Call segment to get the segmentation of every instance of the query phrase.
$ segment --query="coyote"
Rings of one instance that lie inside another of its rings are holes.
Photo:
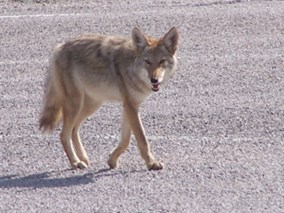
[[[160,87],[172,76],[175,70],[177,62],[175,55],[177,49],[179,36],[176,27],[171,28],[162,38],[158,39],[145,35],[139,28],[135,27],[132,31],[132,39],[114,36],[106,36],[94,34],[84,35],[57,46],[54,50],[45,84],[44,104],[40,120],[40,128],[44,131],[53,129],[62,117],[63,125],[60,137],[63,146],[71,165],[72,169],[83,169],[88,167],[89,163],[89,158],[81,142],[79,134],[79,129],[81,124],[86,118],[97,110],[103,103],[115,101],[122,102],[123,108],[121,135],[120,144],[110,153],[108,164],[110,168],[116,168],[118,165],[118,158],[126,149],[130,142],[131,133],[133,132],[138,145],[141,156],[144,159],[149,170],[159,170],[163,168],[163,164],[155,159],[151,152],[138,111],[140,104],[149,96],[154,92],[159,91]]]

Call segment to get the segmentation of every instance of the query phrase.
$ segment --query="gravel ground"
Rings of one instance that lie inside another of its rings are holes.
[[[0,212],[204,212],[284,212],[284,52],[284,1],[246,0],[199,0],[175,1],[165,0],[153,1],[123,0],[118,3],[109,0],[89,1],[16,0],[10,1],[2,1],[0,3],[0,98],[0,163]],[[161,171],[148,171],[140,157],[134,140],[129,149],[121,158],[121,168],[109,171],[106,162],[108,154],[118,142],[121,105],[107,105],[86,121],[81,131],[82,138],[89,154],[92,165],[89,169],[72,171],[59,141],[60,126],[51,134],[43,135],[38,129],[38,121],[43,93],[42,86],[52,48],[55,44],[84,32],[97,32],[105,34],[121,34],[129,37],[133,26],[138,26],[150,35],[161,36],[173,26],[177,26],[180,33],[180,43],[178,53],[179,65],[177,73],[172,81],[146,101],[141,108],[142,117],[153,151],[158,159],[162,159],[166,167]]]

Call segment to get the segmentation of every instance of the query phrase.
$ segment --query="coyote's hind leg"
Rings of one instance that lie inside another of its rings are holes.
[[[82,169],[87,168],[87,164],[83,161],[80,160],[75,151],[76,147],[74,147],[73,142],[71,138],[73,133],[72,134],[75,125],[75,121],[77,116],[80,111],[81,105],[80,99],[79,99],[77,95],[77,101],[70,97],[69,98],[64,104],[63,109],[63,127],[60,136],[62,145],[71,165],[72,169],[76,169],[78,168]]]
[[[86,118],[97,110],[101,104],[89,104],[85,101],[84,105],[81,110],[77,117],[76,122],[73,129],[72,134],[72,139],[75,151],[80,161],[84,162],[88,167],[90,163],[88,156],[81,141],[79,133],[80,127],[82,123]]]

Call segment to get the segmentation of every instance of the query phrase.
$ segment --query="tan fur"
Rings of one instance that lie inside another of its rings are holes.
[[[45,83],[45,92],[44,105],[40,120],[40,128],[44,130],[52,130],[62,117],[63,122],[63,126],[60,137],[64,149],[73,169],[80,168],[86,168],[89,164],[89,160],[86,152],[80,140],[79,131],[80,125],[87,117],[93,113],[105,102],[114,101],[118,101],[123,103],[123,114],[121,136],[121,140],[117,148],[114,149],[110,155],[108,162],[110,168],[114,168],[118,166],[118,159],[128,146],[130,141],[131,131],[134,134],[142,157],[145,161],[148,169],[158,170],[163,168],[162,163],[156,161],[151,153],[150,149],[139,114],[139,105],[154,91],[158,91],[163,83],[171,77],[174,72],[176,64],[176,60],[175,53],[177,48],[178,36],[177,30],[173,28],[163,37],[160,39],[151,38],[143,34],[138,28],[134,28],[132,32],[132,39],[111,36],[93,35],[86,35],[69,41],[56,47],[51,60],[49,73]]]

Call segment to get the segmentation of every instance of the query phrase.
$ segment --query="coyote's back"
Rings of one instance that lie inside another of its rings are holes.
[[[177,48],[178,34],[174,27],[160,39],[154,39],[143,34],[138,28],[134,28],[132,32],[132,39],[112,36],[92,35],[82,36],[57,46],[54,50],[45,84],[44,106],[42,112],[40,120],[40,128],[44,130],[52,130],[62,117],[63,123],[63,128],[60,136],[65,151],[73,168],[85,168],[89,163],[88,157],[84,148],[81,143],[78,131],[81,124],[85,119],[88,116],[98,109],[104,102],[113,101],[118,101],[123,103],[124,111],[123,116],[121,142],[117,148],[111,153],[108,163],[111,168],[116,167],[119,155],[125,150],[128,145],[131,132],[133,132],[138,144],[141,154],[149,169],[162,169],[162,164],[155,160],[150,152],[148,144],[138,112],[138,108],[141,102],[155,91],[159,90],[162,84],[168,80],[174,72],[176,64],[176,60],[175,53]]]

